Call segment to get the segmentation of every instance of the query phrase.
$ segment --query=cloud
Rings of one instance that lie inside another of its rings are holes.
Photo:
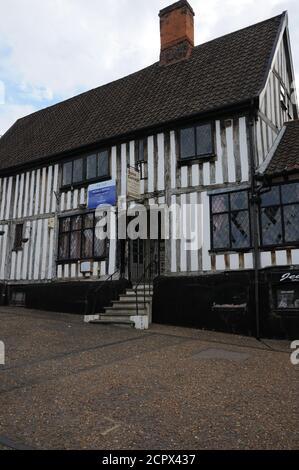
[[[0,43],[0,79],[5,82],[7,93],[6,98],[10,104],[0,111],[0,134],[9,126],[19,106],[20,111],[40,108],[129,74],[158,60],[159,54],[159,24],[158,13],[160,9],[170,4],[172,0],[110,0],[106,2],[94,0],[1,0]],[[289,9],[292,42],[297,74],[299,74],[299,39],[296,26],[299,20],[299,2],[295,0],[210,0],[206,3],[202,0],[189,0],[196,13],[196,44],[200,43],[249,25]]]
[[[29,104],[27,105],[9,104],[5,104],[0,106],[0,136],[4,134],[7,129],[18,119],[23,117],[36,111],[37,109],[33,106]]]

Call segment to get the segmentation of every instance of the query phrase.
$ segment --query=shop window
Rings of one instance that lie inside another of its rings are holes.
[[[276,288],[275,303],[276,303],[275,308],[278,310],[299,310],[299,284],[293,283],[282,287]]]

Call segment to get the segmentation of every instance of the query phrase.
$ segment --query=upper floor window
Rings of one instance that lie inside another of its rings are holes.
[[[239,191],[211,196],[211,221],[212,243],[212,250],[237,250],[250,248],[251,244],[250,222],[249,205],[249,200],[248,191]]]
[[[290,183],[288,184],[273,186],[270,191],[264,193],[261,198],[260,220],[261,226],[261,242],[262,246],[274,246],[284,244],[291,244],[299,242],[299,226],[298,222],[299,218],[299,183]]]
[[[144,139],[138,139],[136,143],[136,161],[139,162],[143,162],[147,161],[147,149],[146,140]]]
[[[193,159],[198,158],[206,157],[210,156],[214,154],[214,141],[213,128],[211,123],[208,123],[180,129],[180,156],[181,160]]]
[[[140,172],[140,176],[141,180],[143,180],[147,179],[147,139],[141,139],[137,140],[135,145],[136,165]]]
[[[62,186],[69,186],[84,183],[84,182],[109,178],[110,169],[109,168],[109,154],[108,150],[104,150],[97,153],[88,156],[83,158],[79,158],[71,161],[69,161],[63,164]]]

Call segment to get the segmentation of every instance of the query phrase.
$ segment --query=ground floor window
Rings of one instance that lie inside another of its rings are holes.
[[[102,259],[106,257],[106,240],[99,240],[95,234],[96,220],[94,212],[87,214],[61,218],[59,225],[58,256],[58,261],[74,261],[92,259]]]
[[[292,284],[294,285],[290,285],[282,287],[276,288],[275,291],[275,307],[277,310],[294,309],[299,309],[299,284],[297,285]]]
[[[248,191],[237,191],[239,192],[224,193],[211,196],[211,220],[212,250],[234,250],[250,248],[251,244],[250,222],[249,205],[249,200]]]
[[[273,186],[269,191],[264,193],[261,198],[260,220],[261,232],[261,243],[263,247],[271,246],[284,245],[298,243],[299,241],[299,226],[298,222],[299,218],[299,183],[290,183],[286,184]]]

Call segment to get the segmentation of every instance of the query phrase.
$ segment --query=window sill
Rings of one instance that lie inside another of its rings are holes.
[[[210,250],[209,253],[211,255],[223,255],[228,254],[226,255],[234,254],[251,253],[253,249],[254,248],[245,248],[235,249],[231,249],[227,248],[229,249],[218,249]]]
[[[210,161],[214,161],[216,159],[216,155],[213,153],[214,154],[209,154],[198,157],[184,158],[186,159],[180,158],[179,157],[178,164],[180,166],[191,166],[197,163],[202,163]]]
[[[299,242],[291,244],[280,244],[274,245],[260,246],[260,250],[265,252],[280,251],[284,251],[288,249],[290,250],[293,249],[298,249],[299,247]]]
[[[102,257],[86,258],[85,260],[84,258],[78,259],[74,259],[60,260],[56,260],[56,264],[58,265],[71,264],[78,264],[84,262],[99,262],[106,261],[108,258],[108,256],[104,256]]]
[[[111,179],[111,176],[106,176],[108,177],[98,178],[78,183],[73,183],[75,184],[62,186],[61,187],[60,189],[62,193],[63,192],[79,189],[88,187],[90,185],[103,182],[108,181]]]

